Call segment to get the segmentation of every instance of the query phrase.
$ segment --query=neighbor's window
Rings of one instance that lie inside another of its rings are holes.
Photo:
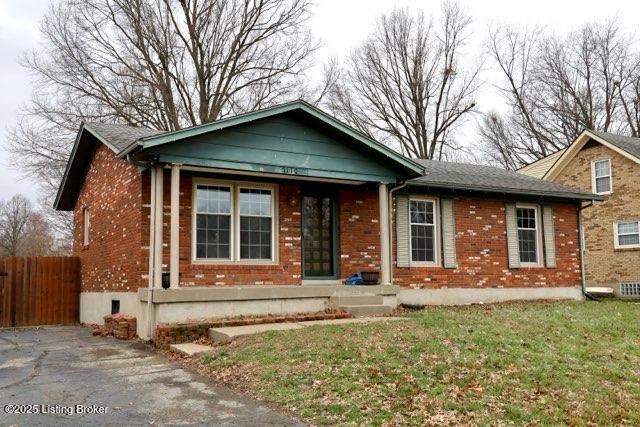
[[[88,246],[90,241],[89,238],[89,220],[90,222],[89,208],[87,207],[83,207],[82,210],[83,232],[82,237],[83,235],[83,245]]]
[[[537,206],[517,206],[516,209],[519,253],[521,263],[525,265],[535,265],[539,264],[539,244],[540,240],[539,214],[539,210]]]
[[[607,194],[612,192],[611,169],[611,162],[609,158],[604,160],[600,160],[592,162],[593,188],[593,192],[597,194]]]
[[[199,259],[230,259],[231,229],[231,187],[202,185],[196,186],[196,257]]]
[[[627,222],[622,222],[614,224],[615,238],[615,248],[631,248],[640,247],[640,221],[629,221]]]
[[[272,191],[269,189],[240,188],[239,193],[240,237],[240,259],[254,259],[267,260],[272,258],[272,249]]]
[[[274,187],[229,184],[221,185],[213,184],[196,184],[195,189],[195,215],[194,240],[195,260],[258,261],[274,260]]]
[[[419,199],[410,201],[411,244],[411,262],[436,263],[436,217],[435,213],[436,205],[435,200],[422,200]]]

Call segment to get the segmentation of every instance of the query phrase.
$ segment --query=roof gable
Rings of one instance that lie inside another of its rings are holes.
[[[219,170],[284,175],[365,182],[394,182],[413,176],[420,176],[417,172],[408,171],[404,165],[389,159],[385,152],[355,141],[340,130],[299,110],[292,110],[208,132],[200,133],[166,143],[143,148],[133,156],[137,159],[153,158],[162,163],[178,163],[188,167],[205,167]],[[423,169],[421,165],[416,165],[419,171]]]
[[[627,137],[610,133],[585,130],[567,147],[563,153],[550,167],[543,177],[546,180],[554,180],[585,145],[590,141],[595,141],[639,164],[640,164],[640,138]]]
[[[345,137],[345,141],[351,142],[357,147],[376,154],[391,163],[393,167],[402,169],[410,176],[419,176],[422,172],[422,167],[414,161],[371,139],[319,109],[303,101],[299,100],[249,113],[223,119],[210,123],[181,130],[143,138],[139,142],[139,150],[149,152],[152,148],[208,134],[265,119],[290,113],[296,113],[313,123],[320,124]]]

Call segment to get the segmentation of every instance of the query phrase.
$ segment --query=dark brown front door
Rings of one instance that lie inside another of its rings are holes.
[[[302,198],[302,223],[303,243],[302,247],[303,257],[303,278],[336,278],[335,263],[335,201],[332,195],[320,192],[306,192]]]

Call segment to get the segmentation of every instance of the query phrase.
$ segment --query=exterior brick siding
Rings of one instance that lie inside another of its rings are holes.
[[[615,286],[622,282],[640,282],[640,249],[614,249],[614,223],[623,220],[640,220],[640,165],[611,149],[598,143],[589,142],[569,163],[554,181],[589,191],[592,191],[591,170],[591,161],[611,158],[612,182],[613,193],[603,202],[596,202],[594,206],[584,209],[582,215],[585,238],[585,279],[588,286]]]
[[[74,209],[74,254],[82,259],[82,291],[132,291],[147,286],[148,279],[150,174],[118,158],[101,143],[96,150]],[[406,287],[422,288],[453,287],[510,287],[579,286],[578,236],[575,206],[568,204],[554,204],[557,253],[557,269],[535,268],[509,269],[507,263],[504,202],[488,199],[460,199],[455,200],[458,269],[428,267],[394,268],[394,283]],[[197,264],[192,262],[192,196],[193,174],[182,170],[180,192],[180,286],[247,285],[295,285],[301,283],[301,186],[297,183],[278,183],[278,264]],[[338,194],[338,265],[340,279],[362,270],[379,270],[380,257],[378,189],[373,186],[336,186]],[[166,170],[164,178],[164,227],[163,253],[164,271],[168,271],[169,255],[170,191],[170,173]],[[82,209],[86,205],[90,210],[90,243],[86,248],[82,243]]]
[[[379,271],[380,259],[380,235],[379,212],[378,190],[357,188],[342,188],[339,193],[339,213],[338,217],[339,235],[339,272],[342,279],[346,278],[359,271]]]
[[[106,146],[99,144],[96,149],[74,209],[73,254],[81,258],[82,291],[133,291],[147,284],[143,277],[148,271],[147,251],[142,250],[141,236],[149,228],[143,227],[141,203],[142,179],[136,167],[118,158]],[[83,245],[83,207],[89,208],[89,245]]]
[[[504,202],[490,199],[461,198],[454,200],[456,239],[457,268],[449,269],[438,266],[424,266],[394,269],[394,284],[411,288],[443,288],[532,287],[579,286],[580,274],[577,220],[576,208],[569,204],[553,204],[554,214],[557,260],[557,268],[547,268],[543,267],[510,269],[508,264]]]

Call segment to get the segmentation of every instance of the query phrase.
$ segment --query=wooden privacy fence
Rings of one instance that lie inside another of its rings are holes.
[[[80,267],[80,260],[76,257],[2,257],[0,261],[0,327],[48,325],[78,323],[79,319]]]

